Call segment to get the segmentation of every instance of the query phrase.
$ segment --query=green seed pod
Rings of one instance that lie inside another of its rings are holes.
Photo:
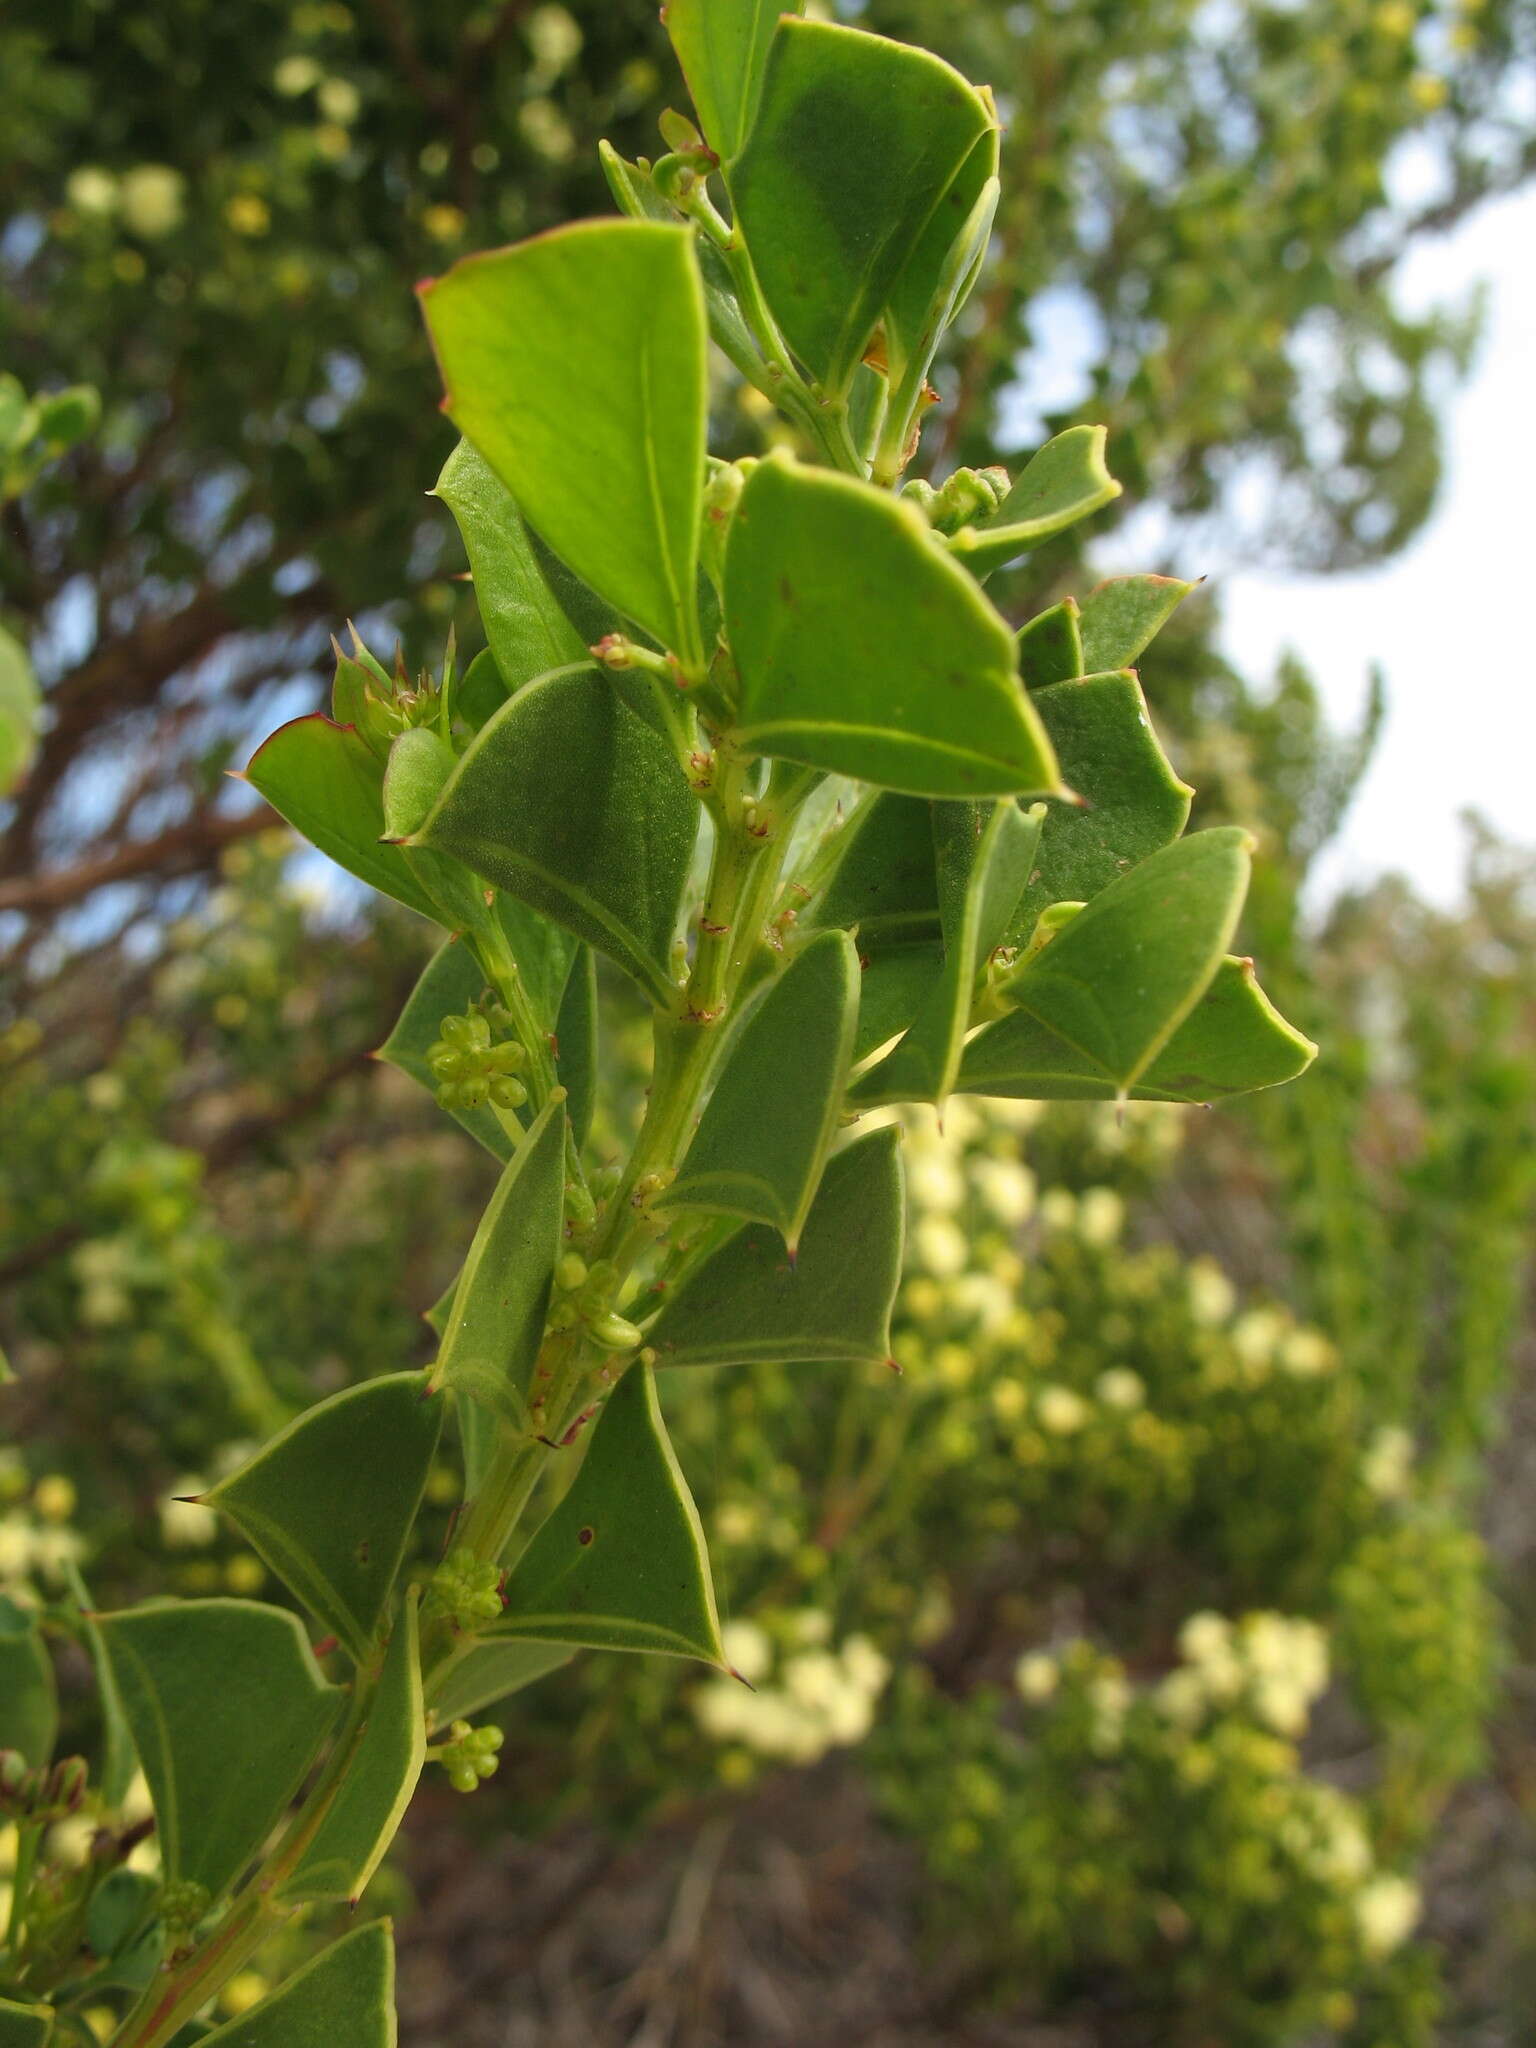
[[[499,1074],[492,1076],[486,1085],[491,1102],[500,1108],[514,1110],[526,1104],[529,1098],[527,1088],[515,1076]]]

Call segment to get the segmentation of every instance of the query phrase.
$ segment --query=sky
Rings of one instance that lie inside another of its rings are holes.
[[[1445,417],[1447,471],[1436,510],[1414,544],[1385,567],[1321,578],[1235,572],[1220,579],[1224,645],[1246,675],[1268,675],[1283,648],[1295,649],[1313,673],[1336,720],[1357,723],[1373,660],[1384,669],[1389,713],[1376,756],[1338,841],[1321,863],[1315,886],[1324,897],[1385,870],[1405,872],[1429,899],[1448,906],[1458,900],[1464,861],[1460,813],[1473,806],[1505,836],[1536,847],[1536,636],[1522,628],[1536,585],[1536,189],[1485,206],[1452,234],[1420,245],[1400,273],[1399,298],[1410,307],[1460,294],[1481,279],[1489,286],[1489,304],[1480,356]]]

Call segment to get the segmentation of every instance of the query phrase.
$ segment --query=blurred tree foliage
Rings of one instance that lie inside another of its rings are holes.
[[[446,449],[410,284],[465,252],[607,204],[592,146],[605,133],[628,155],[651,149],[667,69],[650,0],[432,8],[417,0],[259,0],[232,13],[196,0],[11,0],[0,26],[8,121],[0,141],[0,359],[30,388],[90,381],[106,402],[103,433],[5,520],[0,607],[28,626],[52,710],[39,758],[0,839],[0,907],[12,935],[96,896],[90,934],[132,921],[167,878],[205,874],[219,847],[255,824],[220,778],[253,731],[317,701],[326,634],[343,615],[385,608],[414,659],[455,609],[447,521],[421,500]],[[1401,545],[1427,513],[1440,468],[1433,400],[1471,343],[1466,309],[1410,319],[1393,306],[1392,277],[1403,249],[1536,169],[1536,144],[1519,81],[1536,48],[1533,0],[1188,0],[1153,8],[1137,0],[869,0],[858,20],[934,47],[995,87],[1009,127],[997,264],[943,379],[951,407],[930,442],[940,464],[992,445],[1021,450],[1075,416],[1109,421],[1118,475],[1179,517],[1220,516],[1224,549],[1317,567],[1371,559]]]

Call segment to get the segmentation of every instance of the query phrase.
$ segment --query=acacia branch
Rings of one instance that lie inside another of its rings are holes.
[[[57,911],[74,904],[97,889],[156,870],[175,873],[200,866],[228,844],[271,828],[277,819],[264,804],[257,809],[231,816],[202,812],[150,840],[134,841],[109,853],[64,869],[22,877],[0,885],[0,911],[18,911],[28,914]]]

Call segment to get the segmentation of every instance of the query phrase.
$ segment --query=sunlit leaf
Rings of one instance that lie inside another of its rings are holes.
[[[739,738],[743,746],[921,795],[966,796],[1055,789],[1058,779],[1048,740],[1018,679],[1012,633],[969,575],[942,554],[915,507],[854,479],[771,458],[754,469],[735,516],[727,554],[726,608],[731,646],[740,677]]]
[[[299,832],[346,871],[426,917],[438,920],[439,912],[412,872],[404,853],[384,843],[383,766],[356,730],[339,726],[318,713],[284,724],[258,749],[246,772],[246,780]]]
[[[899,290],[904,308],[933,301],[949,242],[925,239],[924,229],[953,191],[976,146],[996,125],[989,102],[948,65],[924,51],[851,28],[786,19],[771,42],[756,122],[729,180],[732,199],[769,306],[794,351],[827,394],[844,393],[886,308]],[[974,196],[960,190],[955,203],[963,218]],[[925,262],[922,276],[908,265],[919,250]]]
[[[35,754],[42,701],[30,660],[18,639],[0,627],[0,797],[12,789],[27,770]]]
[[[886,1127],[857,1140],[831,1158],[804,1226],[797,1259],[792,1262],[778,1232],[763,1225],[747,1224],[688,1274],[669,1297],[645,1334],[663,1366],[834,1360],[884,1361],[890,1354],[889,1318],[899,1275],[904,1220],[898,1132]]]
[[[443,1402],[428,1397],[422,1373],[389,1374],[342,1390],[301,1414],[244,1465],[203,1496],[205,1504],[228,1516],[276,1575],[357,1658],[365,1658],[395,1584],[441,1432]]]
[[[847,934],[830,930],[812,939],[777,979],[742,1026],[677,1176],[664,1198],[668,1205],[705,1209],[771,1224],[793,1248],[812,1202],[839,1118],[852,1048],[859,993],[859,962]]]
[[[553,550],[595,590],[692,664],[703,660],[695,607],[706,396],[706,318],[691,232],[683,226],[620,220],[576,222],[507,249],[463,260],[442,278],[421,288],[423,308],[447,388],[446,408]]]
[[[158,1601],[100,1617],[98,1621],[153,1800],[159,1847],[167,1880],[199,1883],[215,1898],[237,1877],[260,1847],[335,1724],[342,1695],[320,1673],[294,1614],[248,1601],[217,1599]]]
[[[1121,490],[1105,466],[1106,429],[1096,426],[1078,426],[1053,438],[1031,459],[993,515],[984,522],[968,526],[949,539],[949,548],[980,578],[1108,504]]]
[[[471,443],[462,440],[443,467],[434,492],[453,512],[469,557],[477,607],[506,694],[510,695],[535,676],[584,660],[587,649],[544,579],[512,494]]]
[[[686,79],[705,139],[726,165],[738,156],[754,122],[768,52],[780,15],[800,11],[800,6],[781,5],[778,0],[670,0],[663,11],[666,27]]]
[[[1085,673],[1129,668],[1195,585],[1164,576],[1138,575],[1103,582],[1089,596],[1082,607],[1081,628]]]
[[[638,1361],[626,1371],[594,1426],[591,1444],[570,1489],[535,1535],[504,1587],[505,1612],[487,1635],[600,1648],[659,1652],[723,1664],[714,1596],[699,1517],[664,1427],[651,1369]]]
[[[741,312],[736,290],[723,258],[710,242],[701,239],[694,246],[704,290],[709,334],[730,360],[749,377],[761,374],[761,352]],[[620,209],[632,219],[677,223],[679,215],[657,190],[650,172],[621,157],[607,142],[599,142],[598,151],[609,187]]]

